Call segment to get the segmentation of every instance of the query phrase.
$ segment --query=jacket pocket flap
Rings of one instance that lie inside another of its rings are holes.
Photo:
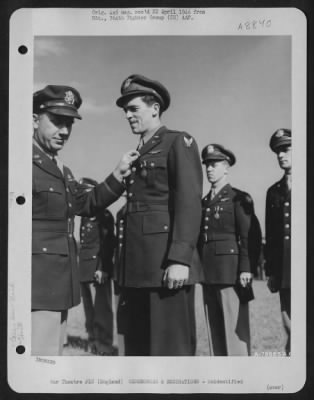
[[[35,188],[36,192],[43,192],[58,193],[62,193],[64,190],[60,184],[56,184],[58,183],[55,181],[51,182],[47,181],[36,181],[35,184]]]
[[[79,255],[80,259],[85,260],[96,259],[98,256],[98,250],[92,249],[93,248],[89,249],[88,248],[86,249],[81,249]]]
[[[145,234],[164,233],[168,233],[169,231],[169,216],[167,213],[161,212],[155,212],[155,213],[143,216],[143,233]]]
[[[39,232],[33,233],[32,246],[32,254],[52,254],[67,255],[69,254],[68,243],[66,236],[58,236],[54,233],[46,232]]]
[[[215,245],[215,250],[216,254],[221,255],[221,254],[230,255],[235,254],[239,254],[238,250],[238,246],[236,242],[234,241],[217,241]]]

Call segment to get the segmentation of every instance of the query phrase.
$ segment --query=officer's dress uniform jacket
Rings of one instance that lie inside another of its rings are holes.
[[[78,262],[76,241],[73,236],[74,215],[94,215],[98,209],[106,207],[117,199],[125,188],[111,175],[93,190],[89,192],[85,191],[85,186],[78,183],[74,178],[69,168],[64,166],[62,172],[58,167],[41,149],[33,145],[33,174],[32,225],[33,229],[32,236],[32,310],[66,310],[80,303]]]
[[[271,275],[275,277],[278,284],[278,289],[290,288],[291,284],[291,192],[288,188],[286,183],[285,176],[281,180],[270,187],[267,192],[266,203],[266,237],[265,258],[266,262],[265,267],[265,271],[267,276]]]
[[[109,210],[105,210],[102,219],[106,219],[106,223],[101,223],[97,217],[82,217],[80,227],[80,241],[79,260],[80,282],[92,282],[94,279],[94,274],[96,270],[100,270],[104,272],[107,278],[112,276],[113,262],[113,255],[115,247],[114,226],[114,222],[113,217]]]
[[[199,248],[204,270],[204,283],[203,287],[205,307],[208,319],[210,338],[210,351],[212,355],[247,355],[249,350],[250,335],[249,331],[248,310],[248,304],[241,304],[235,288],[241,272],[250,272],[248,241],[252,218],[253,204],[251,197],[246,193],[233,188],[227,183],[216,195],[212,200],[209,194],[203,198],[203,206],[202,223],[199,242]]]
[[[197,146],[193,138],[186,133],[169,130],[165,127],[161,127],[147,143],[139,150],[140,157],[133,167],[132,172],[126,183],[128,201],[125,222],[118,235],[123,237],[123,247],[117,273],[118,284],[125,287],[161,287],[164,270],[171,263],[180,263],[190,267],[189,284],[193,284],[202,280],[202,271],[196,246],[200,227],[201,215],[201,205],[202,173]]]
[[[202,271],[197,248],[201,217],[202,170],[197,146],[193,138],[187,133],[169,130],[163,126],[139,149],[140,157],[132,168],[132,172],[126,181],[127,199],[126,214],[120,219],[118,240],[119,246],[116,269],[116,277],[121,290],[118,318],[118,332],[125,336],[125,355],[150,355],[161,356],[194,355],[195,343],[194,284],[203,279]],[[164,272],[168,265],[173,263],[183,264],[189,267],[189,280],[186,286],[179,290],[170,290],[163,282]]]
[[[96,270],[101,270],[101,263],[99,259],[100,245],[100,228],[98,222],[95,217],[81,217],[80,234],[79,262],[80,282],[92,282],[94,279],[94,274]]]
[[[212,284],[216,284],[235,285],[241,272],[251,272],[248,250],[248,240],[251,223],[251,215],[252,201],[250,196],[231,187],[228,183],[220,191],[211,201],[209,195],[203,199],[203,210],[200,242],[201,254],[204,267],[205,283]]]

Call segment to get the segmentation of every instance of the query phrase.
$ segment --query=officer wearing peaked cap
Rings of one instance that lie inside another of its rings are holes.
[[[159,82],[140,75],[131,75],[122,83],[120,96],[116,104],[123,109],[133,134],[138,135],[140,139],[139,149],[140,157],[133,165],[131,175],[126,179],[127,203],[123,236],[123,246],[117,270],[117,278],[121,293],[118,314],[118,331],[125,336],[125,355],[168,356],[189,356],[195,354],[194,284],[202,280],[202,272],[196,247],[200,224],[201,214],[202,174],[198,148],[193,137],[186,133],[167,129],[161,122],[161,115],[170,105],[170,96],[168,90]]]
[[[49,85],[33,94],[33,159],[32,238],[32,346],[31,351],[33,355],[58,355],[62,353],[68,310],[79,303],[80,298],[76,243],[73,235],[74,215],[93,215],[98,210],[106,207],[117,199],[124,190],[123,178],[130,173],[130,165],[137,157],[137,152],[129,152],[125,154],[111,175],[89,192],[85,191],[85,186],[78,183],[74,178],[70,169],[64,165],[58,157],[58,153],[69,139],[74,119],[82,119],[78,111],[82,101],[80,95],[76,89],[68,86]]]
[[[276,153],[280,168],[284,170],[284,176],[277,182],[268,189],[266,199],[266,216],[265,220],[266,228],[265,265],[265,271],[268,278],[268,286],[271,292],[279,292],[283,324],[287,334],[286,353],[290,355],[291,293],[291,187],[292,165],[291,142],[291,129],[277,129],[271,137],[270,142],[270,147],[272,151]]]
[[[249,245],[249,239],[254,211],[253,202],[250,195],[232,187],[228,181],[229,168],[237,162],[234,154],[219,144],[209,144],[202,150],[202,159],[211,188],[210,192],[202,200],[203,210],[199,246],[201,258],[203,265],[205,278],[203,286],[203,295],[210,340],[210,354],[216,356],[229,356],[248,355],[250,351],[250,335],[248,302],[252,297],[251,282],[252,278]]]

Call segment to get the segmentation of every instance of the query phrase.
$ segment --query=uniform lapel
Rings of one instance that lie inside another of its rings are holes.
[[[63,179],[63,177],[62,173],[56,164],[40,149],[35,145],[33,145],[33,163],[37,165],[40,168],[44,170],[48,173],[58,178]]]
[[[283,197],[283,198],[288,199],[286,198],[290,199],[291,195],[291,191],[288,188],[286,181],[286,177],[284,175],[283,177],[279,182],[279,186],[280,192]]]
[[[217,192],[215,196],[211,201],[210,198],[210,193],[208,194],[209,204],[209,205],[213,205],[219,201],[223,196],[230,195],[230,192],[232,189],[230,184],[227,184],[222,187],[222,188],[218,193]]]
[[[161,126],[156,132],[142,147],[139,151],[140,155],[142,156],[150,151],[162,141],[162,138],[165,133],[167,129],[165,126]]]

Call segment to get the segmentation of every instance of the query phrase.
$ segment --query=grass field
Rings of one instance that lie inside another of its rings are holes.
[[[251,340],[251,351],[252,355],[260,353],[264,351],[284,351],[285,341],[286,340],[285,333],[282,327],[280,309],[279,298],[278,294],[271,294],[267,288],[265,281],[256,280],[253,284],[255,299],[250,302]],[[89,352],[87,344],[87,336],[84,326],[84,312],[81,304],[70,310],[68,321],[68,344],[64,351],[64,355],[75,355],[79,356],[84,355],[89,356],[94,355]],[[204,314],[203,310],[201,288],[197,284],[196,291],[196,309],[197,331],[197,356],[205,356],[209,354],[208,349],[208,341]],[[120,352],[123,352],[121,342],[121,338],[114,334],[114,345],[120,348]]]

